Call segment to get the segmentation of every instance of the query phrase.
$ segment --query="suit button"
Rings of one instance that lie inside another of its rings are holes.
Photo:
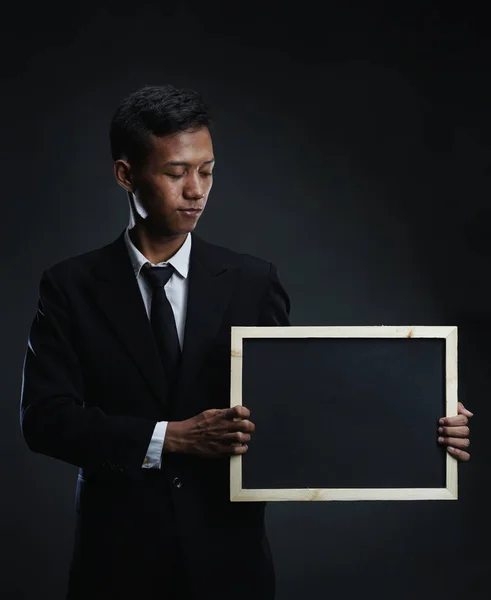
[[[182,483],[178,477],[174,477],[173,481],[173,485],[177,488],[181,488],[182,487]]]

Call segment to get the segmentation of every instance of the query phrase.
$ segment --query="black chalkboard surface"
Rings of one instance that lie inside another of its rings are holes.
[[[394,499],[456,499],[456,462],[437,442],[438,419],[445,414],[456,414],[456,328],[418,327],[409,328],[395,327],[320,328],[282,327],[278,328],[234,328],[232,336],[232,383],[231,406],[242,404],[252,412],[250,418],[256,426],[246,454],[231,459],[231,500]]]

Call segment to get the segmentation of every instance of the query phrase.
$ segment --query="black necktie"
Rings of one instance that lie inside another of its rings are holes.
[[[174,270],[170,264],[165,267],[152,267],[147,263],[144,267],[143,272],[150,284],[153,290],[153,294],[152,298],[150,320],[163,366],[167,375],[169,386],[169,390],[173,388],[177,378],[181,355],[181,351],[178,336],[173,310],[165,292],[164,287],[170,278]]]

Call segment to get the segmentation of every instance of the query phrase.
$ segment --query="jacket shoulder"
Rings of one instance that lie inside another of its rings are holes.
[[[198,246],[200,254],[205,254],[207,258],[230,268],[239,268],[247,272],[261,275],[268,274],[272,266],[271,262],[263,258],[247,253],[237,251],[230,248],[208,242],[200,238],[194,237],[193,242]]]
[[[106,254],[114,243],[110,243],[95,249],[65,258],[47,267],[44,271],[44,273],[58,281],[62,281],[68,278],[76,278],[82,276],[90,270],[92,266],[97,263],[99,258]]]

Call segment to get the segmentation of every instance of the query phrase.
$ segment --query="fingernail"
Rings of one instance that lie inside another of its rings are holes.
[[[448,450],[452,452],[455,450],[453,447],[449,446],[448,445]]]
[[[443,442],[444,438],[442,437],[438,437],[438,442],[441,443]]]
[[[438,430],[439,433],[443,433],[443,428],[441,427],[439,427]]]
[[[443,418],[439,420],[439,424],[442,425],[444,424],[444,419]]]

